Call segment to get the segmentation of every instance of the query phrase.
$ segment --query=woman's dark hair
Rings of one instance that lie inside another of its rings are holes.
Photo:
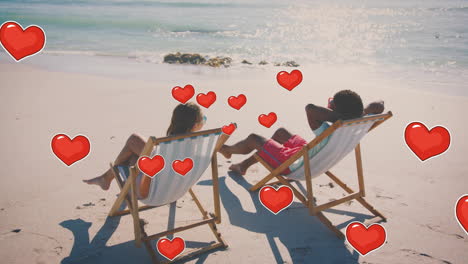
[[[202,112],[199,106],[193,103],[188,103],[186,104],[180,104],[174,109],[170,125],[167,131],[167,136],[175,135],[180,134],[190,133],[192,129],[195,125],[203,120]]]
[[[350,90],[343,90],[338,92],[334,95],[333,102],[335,106],[335,110],[342,115],[343,120],[357,118],[363,116],[363,104],[360,96],[356,93]]]

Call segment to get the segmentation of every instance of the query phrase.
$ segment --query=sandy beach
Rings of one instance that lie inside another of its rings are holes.
[[[230,161],[219,155],[219,166],[222,219],[219,230],[229,245],[229,249],[202,255],[186,263],[459,263],[466,263],[468,259],[468,236],[456,221],[454,210],[457,199],[468,192],[466,155],[468,143],[463,136],[467,127],[464,116],[464,108],[468,103],[468,97],[426,92],[420,88],[357,71],[347,71],[333,79],[332,70],[324,68],[299,68],[305,76],[303,82],[291,92],[278,86],[275,76],[283,68],[195,70],[191,67],[162,65],[162,71],[153,73],[156,81],[51,71],[36,66],[1,62],[0,67],[1,97],[0,116],[3,126],[0,139],[2,183],[0,189],[0,254],[4,263],[152,263],[145,249],[134,246],[131,216],[108,219],[107,214],[118,192],[118,187],[114,182],[107,193],[97,187],[84,184],[82,180],[101,175],[114,159],[131,133],[159,137],[165,134],[173,108],[177,104],[170,92],[173,87],[192,84],[198,93],[212,91],[217,92],[217,101],[203,113],[209,118],[205,128],[217,128],[235,121],[239,125],[227,144],[236,142],[253,132],[269,137],[278,127],[285,127],[309,140],[314,137],[307,124],[304,108],[307,103],[325,105],[328,97],[345,88],[357,91],[365,102],[381,99],[385,101],[386,111],[391,110],[394,116],[365,138],[361,143],[368,201],[389,218],[383,225],[387,232],[387,241],[383,247],[365,256],[361,256],[314,217],[296,199],[288,209],[275,216],[260,204],[257,193],[249,193],[248,187],[266,175],[267,170],[257,164],[242,178],[228,172],[229,165],[245,157],[235,155]],[[440,125],[449,129],[452,139],[449,151],[422,163],[406,146],[403,135],[406,125],[413,121],[420,121],[430,128]],[[86,158],[68,167],[55,157],[50,148],[52,136],[62,132],[72,137],[80,134],[88,137],[91,143],[91,152]],[[169,205],[142,213],[142,218],[150,222],[149,231],[157,232],[200,218],[191,198],[187,195],[177,203],[175,223],[168,223]],[[353,202],[325,213],[343,230],[351,220],[362,221],[370,216],[359,204]],[[312,180],[319,203],[340,197],[345,193],[328,185],[329,178],[322,176]],[[352,186],[357,186],[354,156],[350,154],[332,171]],[[194,188],[204,204],[212,211],[210,173],[208,169]],[[187,242],[187,247],[197,247],[200,241],[209,242],[214,240],[206,227],[181,233]],[[227,97],[244,93],[249,100],[240,112],[227,105]],[[276,112],[279,120],[269,129],[261,126],[257,120],[258,114]]]

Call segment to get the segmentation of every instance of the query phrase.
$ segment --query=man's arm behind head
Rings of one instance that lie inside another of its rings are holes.
[[[306,111],[308,122],[311,129],[314,130],[318,129],[322,124],[322,123],[327,121],[330,122],[334,122],[341,118],[340,117],[340,116],[337,112],[324,107],[317,106],[313,104],[308,104],[305,109]]]
[[[364,114],[381,114],[384,110],[384,101],[377,101],[369,104],[364,110]]]

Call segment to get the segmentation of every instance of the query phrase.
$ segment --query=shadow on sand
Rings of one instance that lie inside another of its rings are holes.
[[[339,238],[315,217],[311,216],[306,208],[300,202],[293,202],[289,208],[275,215],[270,212],[260,203],[257,192],[250,193],[248,190],[251,186],[244,178],[235,175],[231,175],[233,180],[243,187],[249,193],[256,210],[256,212],[250,212],[243,210],[241,202],[238,198],[228,187],[226,183],[226,177],[220,178],[220,191],[222,203],[226,209],[231,225],[237,226],[246,229],[251,232],[265,234],[271,248],[272,253],[277,263],[289,263],[289,257],[282,255],[276,243],[275,238],[280,241],[289,252],[289,255],[293,263],[321,263],[325,264],[329,263],[346,264],[358,263],[359,254],[353,250],[353,255],[346,247],[344,241]],[[369,216],[358,214],[337,210],[327,210],[328,213],[345,214],[354,217],[353,221],[361,221]],[[346,226],[348,222],[337,226],[340,228]],[[303,186],[299,182],[298,187],[303,190]]]
[[[346,247],[344,241],[339,239],[324,225],[315,217],[309,215],[308,211],[301,203],[293,202],[289,208],[275,215],[263,207],[258,198],[258,192],[249,193],[248,189],[252,186],[242,177],[235,176],[230,177],[248,192],[257,212],[249,212],[244,210],[238,197],[227,186],[225,177],[220,177],[220,192],[222,203],[226,211],[231,225],[240,227],[254,233],[265,234],[271,248],[272,253],[277,263],[287,263],[290,256],[293,263],[322,263],[351,264],[358,263],[359,254],[355,252],[351,253]],[[73,233],[74,243],[70,255],[62,260],[60,264],[86,264],[109,263],[117,264],[122,263],[152,263],[149,255],[144,247],[137,248],[133,240],[123,243],[110,246],[106,245],[110,238],[119,226],[121,217],[108,218],[91,241],[88,231],[92,224],[81,219],[72,219],[61,222],[60,225]],[[369,216],[366,215],[333,209],[329,209],[325,212],[348,215],[355,218],[337,226],[343,229],[350,221],[362,221]],[[174,228],[176,205],[172,203],[169,212],[168,229]],[[197,261],[194,263],[204,263],[211,251],[192,258],[185,261]],[[186,241],[186,248],[194,248],[204,246],[209,243]],[[280,252],[275,239],[280,241],[287,249],[289,253],[289,257]],[[211,180],[198,182],[198,185],[212,185]],[[303,186],[299,184],[298,187],[303,190]],[[155,243],[153,240],[152,245],[154,250]]]
[[[87,264],[110,263],[116,264],[143,263],[152,263],[150,256],[143,245],[141,248],[136,247],[134,240],[119,244],[110,246],[106,245],[108,241],[119,225],[121,216],[108,217],[103,225],[92,240],[90,242],[89,229],[92,224],[81,219],[66,220],[60,223],[61,226],[72,231],[74,238],[74,243],[70,255],[62,260],[60,264]],[[175,221],[176,203],[172,203],[169,210],[168,229],[173,229]],[[207,246],[209,243],[190,241],[185,241],[187,249]],[[187,259],[186,261],[196,260],[196,263],[204,263],[207,257],[210,252]],[[153,250],[155,250],[156,241],[151,241]],[[159,260],[165,259],[156,252],[159,256]],[[172,234],[166,237],[173,239]]]

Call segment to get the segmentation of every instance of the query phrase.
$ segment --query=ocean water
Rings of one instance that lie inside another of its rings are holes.
[[[242,0],[233,1],[213,0],[177,0],[173,1],[137,0],[50,0],[46,1],[30,0],[0,0],[0,23],[13,19],[24,26],[35,24],[41,26],[46,32],[48,42],[42,54],[51,55],[74,55],[94,57],[114,57],[144,63],[161,64],[165,54],[179,51],[214,56],[228,56],[234,59],[234,66],[243,66],[240,62],[245,59],[255,64],[262,60],[272,63],[293,60],[302,65],[346,65],[367,67],[392,72],[399,78],[433,78],[450,82],[458,87],[466,84],[468,77],[468,1],[454,0],[318,0],[314,1]]]

